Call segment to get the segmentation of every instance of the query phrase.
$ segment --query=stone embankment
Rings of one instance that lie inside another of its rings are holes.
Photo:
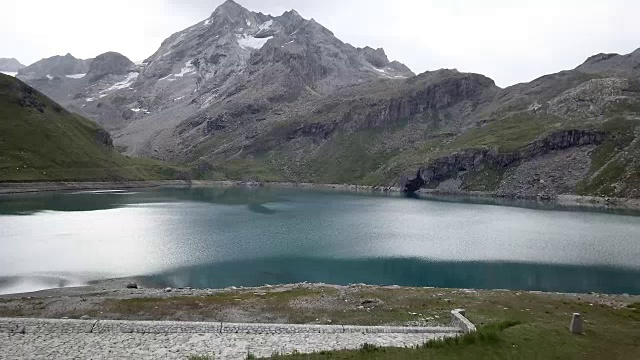
[[[217,359],[245,359],[249,354],[259,357],[267,357],[275,353],[284,354],[296,352],[305,353],[342,349],[356,349],[365,344],[380,346],[406,347],[420,345],[429,340],[459,335],[464,330],[458,327],[375,327],[365,326],[258,324],[249,324],[159,321],[152,322],[105,320],[4,319],[0,318],[0,359],[62,359],[81,358],[102,359],[121,358],[152,359],[156,358],[171,359],[185,359],[191,356],[211,356]]]

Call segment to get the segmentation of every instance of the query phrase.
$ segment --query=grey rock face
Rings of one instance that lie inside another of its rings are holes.
[[[602,53],[590,57],[575,70],[586,73],[602,73],[610,75],[640,75],[640,49],[638,49],[629,54],[623,55],[611,53],[607,54]]]
[[[324,96],[343,86],[379,79],[402,79],[414,75],[407,67],[397,62],[390,62],[382,49],[358,49],[337,39],[331,32],[313,20],[306,20],[293,10],[276,17],[250,11],[232,1],[227,1],[215,10],[209,18],[170,37],[163,42],[158,51],[129,73],[137,73],[119,88],[104,94],[106,86],[89,88],[90,82],[80,90],[75,87],[60,91],[52,87],[47,91],[45,84],[32,84],[59,100],[66,98],[65,106],[95,119],[108,129],[116,130],[116,143],[127,148],[129,153],[154,156],[164,158],[171,154],[182,156],[182,150],[176,152],[180,142],[200,141],[204,137],[229,127],[222,122],[238,123],[248,120],[270,122],[275,119],[273,109],[281,104],[300,104],[318,96]],[[178,128],[181,123],[199,129],[197,134]],[[92,68],[102,60],[100,55],[92,64]]]
[[[17,72],[21,69],[25,67],[25,65],[21,64],[19,61],[14,58],[0,58],[0,71],[11,72]]]
[[[65,56],[55,56],[41,60],[33,64],[19,70],[17,77],[22,80],[26,81],[45,78],[49,80],[52,80],[57,77],[63,77],[67,75],[86,74],[88,71],[91,60],[84,60],[76,58],[70,54],[66,54]]]
[[[91,83],[97,81],[108,75],[123,75],[127,74],[135,68],[135,64],[125,56],[115,52],[107,52],[96,57],[91,63],[87,74],[90,78]]]
[[[113,148],[113,143],[112,139],[110,135],[107,131],[100,129],[96,132],[96,138],[98,142],[99,143],[110,148]]]
[[[420,169],[415,178],[404,180],[402,187],[405,192],[414,192],[423,187],[434,187],[440,182],[453,178],[457,178],[459,174],[485,166],[489,166],[495,169],[505,169],[514,164],[530,160],[550,152],[588,145],[600,145],[605,139],[605,134],[597,132],[578,130],[567,130],[553,133],[546,137],[538,139],[522,149],[511,153],[499,153],[494,149],[478,149],[461,151],[432,161],[430,166]]]

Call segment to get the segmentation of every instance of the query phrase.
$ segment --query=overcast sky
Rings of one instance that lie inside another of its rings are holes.
[[[321,0],[236,0],[250,10],[276,15],[293,8],[306,18],[314,18],[332,31],[338,38],[355,46],[383,47],[391,60],[398,60],[409,66],[415,73],[443,68],[456,68],[461,71],[481,73],[493,78],[500,87],[531,80],[542,75],[575,67],[591,55],[602,52],[628,53],[640,47],[640,28],[637,21],[640,10],[640,0],[481,0]],[[0,57],[14,57],[26,65],[46,57],[71,53],[76,57],[89,58],[108,51],[117,51],[136,61],[143,60],[154,52],[166,37],[208,17],[223,0],[120,0],[98,1],[74,0],[2,0],[0,4]]]

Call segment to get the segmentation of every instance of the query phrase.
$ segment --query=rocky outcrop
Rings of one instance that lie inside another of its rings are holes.
[[[383,68],[387,66],[390,62],[387,57],[385,52],[382,48],[374,49],[370,47],[366,47],[361,49],[358,49],[364,57],[366,61],[377,68]]]
[[[494,190],[498,194],[527,198],[540,197],[551,197],[561,194],[576,194],[579,183],[588,176],[592,161],[590,157],[596,147],[595,145],[585,145],[554,151],[526,160],[521,161],[507,168]]]
[[[414,192],[423,187],[436,186],[439,182],[459,176],[458,174],[477,169],[481,166],[489,166],[495,169],[505,169],[514,164],[534,158],[554,151],[587,145],[600,145],[605,139],[605,133],[585,130],[566,130],[552,133],[529,144],[520,150],[509,153],[501,153],[494,149],[472,149],[460,151],[447,156],[433,160],[428,167],[419,169],[414,179],[402,179],[401,186],[405,192]]]
[[[113,148],[113,141],[110,134],[106,131],[102,129],[98,129],[96,132],[96,140],[97,140],[99,144],[103,145],[109,148]]]
[[[604,115],[606,110],[611,106],[636,102],[635,98],[629,95],[630,83],[627,79],[621,78],[602,78],[587,81],[576,87],[568,90],[548,102],[548,112],[558,116],[577,118],[594,117]]]
[[[590,57],[582,64],[575,69],[581,72],[593,74],[600,74],[626,76],[630,75],[635,76],[640,75],[640,49],[638,49],[629,54],[623,55],[612,53],[606,54],[602,53]]]
[[[134,69],[135,65],[133,62],[126,57],[116,52],[108,52],[98,56],[91,62],[87,76],[89,75],[90,81],[97,81],[108,75],[123,75],[127,74]]]
[[[288,138],[293,138],[301,134],[307,135],[320,134],[325,138],[336,129],[341,128],[351,132],[364,129],[383,128],[427,113],[436,114],[443,114],[456,119],[442,125],[446,127],[453,126],[466,118],[471,114],[469,110],[474,108],[490,94],[498,89],[493,80],[478,74],[461,73],[453,70],[441,70],[433,72],[422,74],[415,78],[408,79],[399,84],[387,84],[395,91],[386,98],[368,98],[363,96],[353,99],[353,93],[367,94],[372,92],[369,84],[350,87],[344,90],[339,90],[332,96],[331,100],[311,111],[311,118],[325,115],[326,122],[319,122],[315,121],[304,126],[323,129],[323,131],[301,131],[301,127],[295,128]],[[346,106],[341,106],[345,101],[349,101]]]
[[[472,104],[480,100],[487,91],[496,88],[494,81],[481,75],[459,73],[448,70],[443,70],[432,79],[409,86],[410,90],[407,95],[391,99],[381,111],[370,113],[366,116],[366,121],[369,126],[376,126],[382,123],[395,122],[403,118],[409,118],[415,115],[431,111],[437,112],[446,110],[456,117],[463,117],[464,109],[456,109],[456,105],[463,103]],[[411,79],[410,84],[415,80]]]

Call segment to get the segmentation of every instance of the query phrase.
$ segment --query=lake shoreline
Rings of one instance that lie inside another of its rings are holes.
[[[213,317],[222,315],[200,314],[198,318],[193,314],[185,313],[181,301],[186,309],[193,309],[193,301],[199,302],[208,297],[219,297],[225,300],[215,303],[229,310],[239,306],[256,305],[255,300],[272,298],[267,294],[284,295],[286,302],[274,307],[273,312],[286,312],[295,311],[301,305],[295,298],[306,299],[315,293],[327,304],[321,305],[310,303],[332,313],[343,308],[346,300],[348,309],[357,313],[369,306],[396,307],[393,303],[377,298],[353,301],[347,294],[357,292],[366,297],[376,294],[401,298],[407,294],[422,292],[438,299],[442,306],[454,308],[459,302],[476,301],[473,299],[511,297],[517,302],[519,297],[532,296],[548,300],[563,300],[577,301],[581,303],[621,309],[640,302],[640,295],[587,293],[589,294],[512,290],[457,289],[451,288],[417,287],[406,287],[394,285],[368,285],[364,284],[334,285],[322,283],[300,283],[254,287],[230,287],[221,289],[168,288],[147,287],[138,277],[94,281],[85,286],[57,288],[28,293],[0,295],[0,317],[67,318],[78,318],[87,314],[96,319],[144,320],[223,321],[268,322],[259,312],[247,317],[218,319]],[[122,303],[127,304],[139,304],[143,302],[157,302],[170,307],[157,313],[146,313],[141,316],[132,308],[124,307],[114,311],[114,304]],[[434,317],[428,325],[434,325],[439,317]],[[137,288],[129,288],[132,283],[136,283]],[[231,310],[228,316],[238,316]],[[344,319],[349,319],[351,315],[347,314]],[[296,294],[293,301],[290,294]]]
[[[193,181],[175,180],[156,180],[152,181],[98,182],[44,182],[0,183],[0,195],[63,191],[94,191],[114,189],[124,189],[149,188],[170,186],[189,187],[204,187],[208,186],[229,187],[255,187],[293,189],[328,190],[346,192],[380,194],[401,194],[403,189],[396,187],[370,186],[364,185],[273,182],[219,181],[197,180]],[[465,197],[479,199],[520,200],[570,207],[612,210],[640,210],[640,199],[630,198],[614,198],[576,195],[558,195],[553,197],[521,196],[474,191],[446,191],[426,189],[422,189],[415,193],[420,196],[453,198],[458,197]]]

